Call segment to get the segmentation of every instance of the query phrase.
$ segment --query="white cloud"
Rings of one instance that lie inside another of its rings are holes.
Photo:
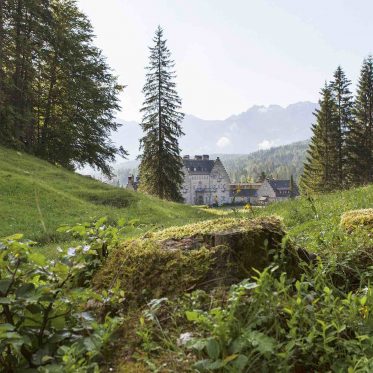
[[[228,138],[224,136],[222,137],[217,141],[216,145],[220,148],[224,148],[230,145],[231,144],[231,140]]]
[[[262,142],[258,144],[259,151],[260,150],[265,150],[269,149],[275,145],[275,141],[263,140]]]

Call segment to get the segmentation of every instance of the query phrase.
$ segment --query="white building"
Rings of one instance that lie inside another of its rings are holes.
[[[183,161],[184,165],[183,169],[184,175],[184,182],[181,191],[186,204],[197,205],[211,205],[216,204],[220,205],[230,203],[230,179],[222,163],[218,157],[216,160],[210,160],[208,155],[196,155],[192,160],[188,155],[183,157]]]
[[[290,198],[294,198],[299,196],[299,191],[297,185],[290,180],[278,180],[266,179],[260,187],[257,192],[257,198],[260,203],[267,203],[286,200]]]

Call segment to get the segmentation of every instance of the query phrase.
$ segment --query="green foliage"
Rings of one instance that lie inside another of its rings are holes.
[[[370,183],[373,179],[373,116],[372,112],[373,98],[373,57],[369,57],[363,62],[355,100],[354,102],[349,88],[351,83],[346,77],[341,67],[338,67],[330,84],[326,83],[321,92],[320,107],[315,113],[316,121],[312,128],[313,135],[304,168],[304,172],[301,179],[301,186],[304,192],[308,193],[315,192],[323,192]]]
[[[278,266],[274,264],[252,278],[232,286],[228,294],[220,293],[206,293],[199,291],[173,302],[166,300],[153,301],[142,317],[147,321],[146,337],[148,346],[152,346],[157,341],[158,350],[149,350],[147,359],[156,361],[160,348],[169,348],[179,355],[183,351],[185,360],[190,359],[190,353],[194,356],[193,368],[201,372],[266,372],[270,371],[287,372],[301,371],[360,372],[370,372],[373,367],[372,332],[373,315],[371,311],[373,300],[373,291],[365,282],[364,287],[354,292],[341,293],[329,280],[332,273],[329,267],[325,267],[320,262],[314,267],[308,268],[303,276],[296,281],[285,273],[279,272]]]
[[[178,140],[183,134],[180,124],[184,118],[184,114],[180,112],[181,106],[181,101],[176,90],[174,66],[170,52],[166,45],[166,41],[163,37],[163,29],[159,26],[156,31],[153,41],[154,45],[150,50],[149,66],[147,68],[146,82],[143,91],[145,98],[141,111],[143,115],[141,126],[145,134],[140,141],[140,148],[143,152],[140,157],[141,163],[139,168],[140,184],[140,190],[159,197],[159,198],[177,201],[182,201],[180,188],[183,181],[182,162]]]
[[[372,109],[373,103],[373,60],[371,56],[364,60],[361,70],[354,107],[354,123],[349,132],[347,139],[347,143],[349,151],[350,165],[350,171],[349,175],[350,183],[354,185],[362,185],[373,181],[373,113]]]
[[[351,158],[350,145],[346,142],[353,128],[354,123],[353,116],[353,101],[350,89],[351,82],[346,76],[340,65],[336,70],[333,77],[334,78],[331,82],[331,88],[336,106],[337,126],[336,128],[337,132],[336,140],[334,152],[336,172],[335,176],[337,187],[348,186],[349,184],[349,174],[352,172],[356,172],[351,166]]]
[[[109,162],[114,161],[116,154],[125,154],[124,150],[116,147],[109,139],[109,134],[120,126],[114,120],[115,113],[119,108],[118,95],[122,90],[100,50],[93,45],[94,34],[89,19],[79,10],[75,0],[36,1],[6,0],[0,2],[0,144],[26,151],[56,164],[72,169],[77,165],[89,164],[100,169],[106,174],[110,174]]]
[[[313,134],[309,148],[300,185],[305,192],[320,192],[331,191],[341,186],[338,184],[339,172],[339,159],[336,150],[341,141],[341,136],[339,130],[339,125],[337,113],[337,108],[335,104],[331,87],[325,83],[325,87],[321,91],[321,98],[319,102],[320,109],[315,110],[316,123],[312,125]]]
[[[293,175],[296,182],[303,172],[303,166],[306,156],[309,141],[303,141],[291,144],[273,148],[266,150],[262,150],[246,155],[219,155],[232,181],[239,182],[250,182],[265,179],[266,175],[271,176],[277,179],[288,179]]]
[[[187,318],[198,326],[198,331],[206,336],[202,338],[195,338],[188,343],[188,347],[196,351],[203,360],[199,360],[195,366],[200,372],[213,370],[231,372],[258,371],[268,371],[275,370],[283,372],[298,370],[307,371],[354,371],[368,372],[373,368],[372,333],[371,326],[372,316],[369,310],[373,301],[373,290],[368,288],[363,293],[342,295],[327,286],[324,269],[320,264],[311,275],[305,276],[294,284],[284,273],[279,278],[273,274],[274,269],[259,273],[254,282],[246,281],[232,287],[226,305],[206,311],[195,310],[186,314]],[[363,370],[354,370],[360,365]]]
[[[116,237],[111,228],[107,234],[93,235],[102,228],[103,220],[83,231],[81,226],[70,229],[91,239],[91,244],[64,250],[60,248],[60,256],[54,260],[49,260],[36,249],[32,248],[32,242],[22,241],[22,235],[11,236],[0,241],[0,362],[6,372],[13,372],[19,368],[38,368],[42,372],[98,372],[98,362],[102,355],[102,349],[110,343],[110,337],[117,327],[120,319],[110,317],[107,313],[99,315],[104,322],[99,322],[95,314],[88,310],[88,302],[104,302],[108,295],[98,293],[88,288],[78,287],[82,278],[88,279],[90,266],[97,267],[95,260],[103,261],[103,245],[107,237]]]

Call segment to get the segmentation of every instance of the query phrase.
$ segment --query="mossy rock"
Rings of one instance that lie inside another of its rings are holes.
[[[345,212],[342,216],[340,224],[343,229],[350,233],[356,230],[361,228],[366,230],[373,231],[373,209],[362,209],[358,210],[353,210]]]
[[[285,235],[285,231],[281,220],[276,217],[265,217],[250,220],[246,219],[218,219],[175,228],[171,228],[155,233],[149,234],[142,238],[127,242],[111,254],[104,266],[94,278],[94,285],[100,287],[111,287],[119,281],[128,302],[142,303],[153,298],[167,297],[198,288],[206,289],[221,286],[227,286],[246,278],[253,274],[253,268],[262,269],[272,261],[274,255],[282,249],[282,241]]]

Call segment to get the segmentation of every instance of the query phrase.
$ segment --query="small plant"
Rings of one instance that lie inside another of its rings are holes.
[[[106,228],[103,219],[91,224],[87,224],[71,228],[69,230],[86,238],[86,244],[72,248],[59,249],[59,259],[49,260],[33,247],[34,243],[23,239],[22,235],[11,236],[0,241],[0,364],[5,372],[13,372],[19,369],[32,368],[44,372],[97,372],[99,359],[105,346],[110,342],[110,338],[120,322],[120,318],[109,317],[109,307],[105,312],[105,307],[100,308],[101,314],[97,315],[89,309],[88,305],[93,302],[101,305],[110,304],[112,297],[116,302],[124,300],[119,288],[99,293],[90,288],[84,287],[94,271],[106,257],[108,248],[117,243],[121,228],[110,227]]]
[[[80,282],[86,282],[90,280],[93,274],[102,264],[109,254],[109,250],[115,248],[124,238],[124,232],[126,228],[126,223],[124,219],[120,219],[117,223],[109,223],[108,218],[104,217],[87,223],[78,224],[74,226],[64,225],[57,230],[58,232],[71,234],[73,237],[83,241],[82,245],[77,250],[83,250],[85,262],[85,270],[80,277]],[[135,224],[134,220],[128,224]]]

